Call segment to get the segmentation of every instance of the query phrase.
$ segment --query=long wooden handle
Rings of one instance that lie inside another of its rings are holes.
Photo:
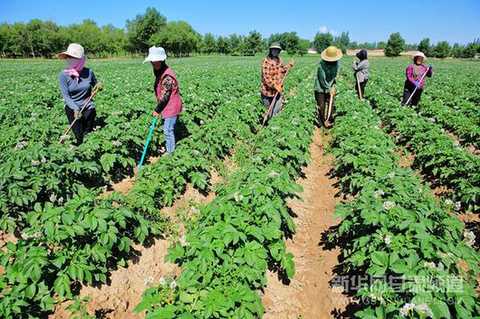
[[[100,84],[96,84],[91,94],[88,98],[84,103],[80,111],[80,113],[82,113],[86,107],[99,90],[101,86]],[[64,132],[60,139],[60,143],[62,142],[64,137],[68,134],[73,127],[75,123],[76,123],[78,119],[76,117],[73,122],[70,125]]]

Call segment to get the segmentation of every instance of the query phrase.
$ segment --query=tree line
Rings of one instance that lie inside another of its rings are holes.
[[[359,43],[350,40],[348,31],[335,36],[330,33],[317,33],[312,41],[300,38],[296,32],[275,33],[265,38],[256,30],[244,35],[215,36],[211,33],[201,35],[186,21],[169,21],[154,8],[147,8],[145,12],[126,22],[126,28],[118,28],[112,25],[98,26],[95,21],[88,19],[78,24],[59,26],[54,22],[34,19],[26,23],[0,24],[0,57],[54,57],[56,53],[63,51],[72,42],[81,43],[86,49],[89,56],[98,57],[106,57],[145,54],[151,45],[162,45],[173,56],[187,56],[193,53],[206,54],[219,54],[245,56],[265,52],[271,43],[279,42],[284,50],[293,55],[305,55],[310,48],[320,52],[330,45],[336,45],[345,53],[347,49],[363,48],[368,49],[384,49],[387,56],[396,56],[406,50],[421,50],[428,56],[443,58],[451,56],[461,58],[471,58],[480,52],[480,39],[466,45],[455,44],[452,46],[444,40],[432,46],[429,39],[424,39],[418,44],[407,44],[399,33],[392,34],[386,42]]]

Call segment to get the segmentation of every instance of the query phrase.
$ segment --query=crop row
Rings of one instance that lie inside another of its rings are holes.
[[[169,249],[169,260],[178,262],[182,268],[182,273],[173,285],[161,284],[146,291],[137,311],[147,311],[147,318],[257,318],[263,315],[263,307],[257,291],[266,285],[265,273],[268,267],[278,270],[285,277],[292,278],[294,271],[293,256],[285,251],[284,232],[294,232],[294,224],[286,205],[286,199],[296,197],[300,190],[295,181],[301,169],[308,162],[308,150],[313,130],[315,107],[310,101],[311,80],[307,77],[308,85],[304,82],[299,85],[298,95],[290,98],[283,111],[271,121],[268,127],[259,132],[249,161],[245,162],[229,179],[227,183],[217,190],[216,198],[213,202],[201,208],[197,220],[188,228],[185,242],[178,243]]]
[[[477,157],[454,143],[439,126],[425,118],[418,115],[414,109],[407,107],[401,107],[397,99],[385,93],[383,85],[375,81],[370,89],[369,98],[382,119],[386,129],[397,134],[397,142],[405,145],[413,152],[415,157],[413,165],[420,168],[423,174],[431,179],[434,184],[446,186],[453,191],[447,195],[454,201],[461,203],[464,209],[476,211],[480,208],[480,162]]]
[[[380,127],[381,121],[367,103],[358,101],[352,92],[338,96],[338,116],[333,131],[332,150],[336,160],[335,173],[338,177],[344,194],[354,195],[353,199],[338,206],[335,213],[343,220],[329,239],[342,247],[341,277],[347,277],[341,282],[360,283],[359,287],[345,287],[359,299],[361,310],[354,315],[360,318],[472,318],[480,314],[480,301],[475,291],[480,260],[480,256],[470,245],[463,224],[446,210],[453,207],[440,206],[430,190],[422,184],[420,178],[409,168],[401,168],[395,150],[395,143]],[[387,108],[389,113],[397,113],[393,108],[404,109],[397,103]],[[409,124],[415,125],[411,113]],[[389,114],[388,119],[397,118]]]

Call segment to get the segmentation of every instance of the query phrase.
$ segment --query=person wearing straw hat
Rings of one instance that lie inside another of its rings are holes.
[[[427,66],[423,62],[427,59],[423,52],[417,51],[413,57],[413,63],[409,65],[406,69],[406,80],[405,80],[402,104],[405,105],[417,106],[420,101],[423,91],[425,84],[425,77],[432,77],[433,73],[433,69],[431,65]]]
[[[182,101],[178,81],[175,73],[166,63],[167,56],[164,48],[153,46],[149,48],[149,52],[143,63],[150,62],[152,66],[155,77],[154,86],[154,91],[157,101],[157,105],[153,112],[153,116],[162,117],[164,121],[163,127],[165,138],[166,148],[167,154],[171,154],[175,149],[175,137],[174,130],[179,115],[182,111]]]
[[[271,112],[270,117],[272,117],[278,113],[281,109],[283,102],[282,91],[283,93],[283,83],[285,75],[294,64],[293,60],[285,66],[279,56],[282,49],[279,42],[275,42],[270,45],[267,57],[263,60],[262,64],[261,97],[262,102],[268,110],[273,101],[274,102],[273,109]]]
[[[339,68],[339,61],[343,55],[340,49],[334,46],[330,46],[321,52],[321,60],[318,66],[317,73],[315,77],[314,92],[315,97],[319,111],[319,124],[323,124],[326,128],[330,128],[332,125],[332,120],[335,108],[334,100],[332,100],[332,107],[331,114],[332,116],[328,117],[327,114],[326,106],[330,104],[330,98],[334,97],[336,93],[335,86],[334,87]]]
[[[65,110],[68,121],[70,125],[74,122],[72,129],[76,138],[75,146],[82,144],[85,135],[93,130],[96,114],[95,105],[93,101],[89,99],[93,89],[97,83],[94,72],[90,69],[85,67],[86,59],[84,52],[84,48],[79,44],[75,43],[71,43],[65,51],[58,54],[58,58],[67,60],[67,64],[65,69],[61,71],[58,78],[61,92],[65,103]],[[83,106],[88,100],[88,105]],[[83,112],[80,111],[83,107]]]

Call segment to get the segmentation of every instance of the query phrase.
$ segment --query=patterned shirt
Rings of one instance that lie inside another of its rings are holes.
[[[170,98],[172,92],[176,85],[175,81],[172,77],[167,75],[168,76],[165,76],[161,83],[159,83],[156,89],[156,93],[158,104],[155,110],[159,114],[163,109],[167,105]]]
[[[262,76],[261,91],[262,95],[269,97],[273,97],[277,92],[275,86],[278,86],[283,89],[283,79],[288,70],[291,68],[291,64],[286,65],[282,64],[281,58],[274,58],[268,57],[263,60],[262,66]]]

